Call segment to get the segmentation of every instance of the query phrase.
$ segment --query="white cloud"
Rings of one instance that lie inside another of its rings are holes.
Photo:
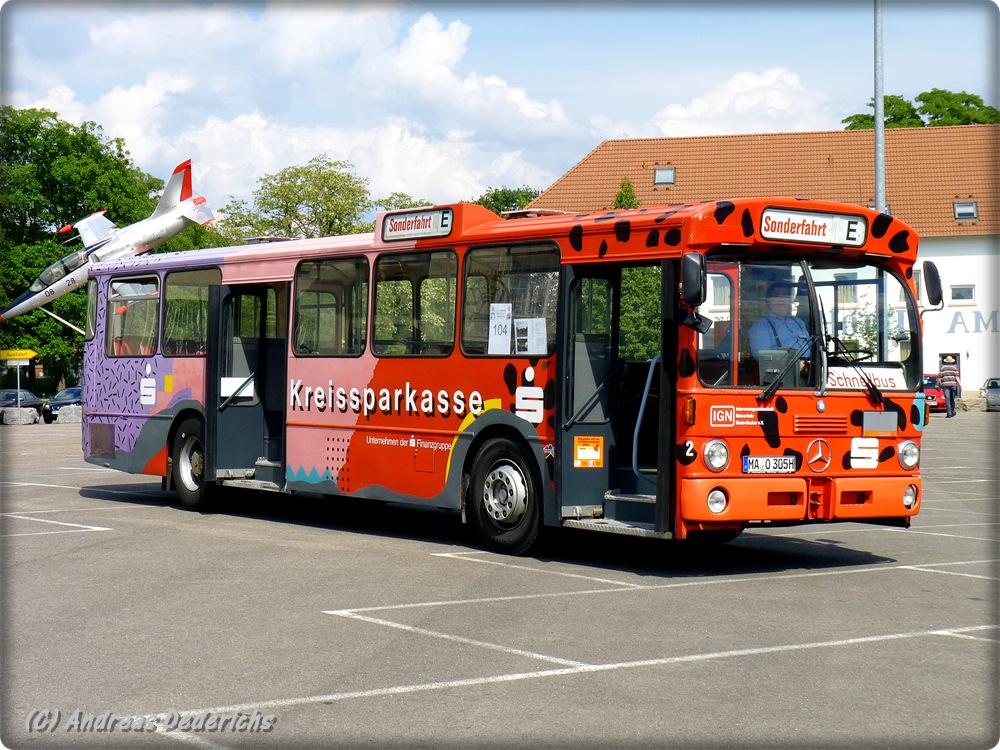
[[[502,132],[512,138],[564,132],[571,125],[562,105],[555,101],[546,103],[533,100],[523,88],[512,86],[502,77],[471,72],[462,77],[455,71],[465,56],[471,28],[458,20],[445,27],[433,13],[425,13],[410,28],[405,39],[398,46],[376,47],[363,51],[355,70],[367,81],[374,91],[389,99],[396,97],[433,106],[438,115],[473,125],[479,134]]]
[[[270,6],[261,17],[258,25],[263,32],[260,50],[282,73],[296,74],[305,69],[358,53],[369,46],[382,47],[392,42],[398,25],[398,11],[388,6],[365,6],[350,8],[326,4],[297,7],[285,5]]]
[[[824,130],[837,127],[839,120],[828,111],[829,99],[824,93],[806,88],[801,82],[799,76],[786,68],[776,67],[759,74],[751,72],[739,72],[701,97],[695,99],[686,105],[670,105],[662,109],[654,118],[653,124],[658,135],[673,137],[683,136],[788,131]]]

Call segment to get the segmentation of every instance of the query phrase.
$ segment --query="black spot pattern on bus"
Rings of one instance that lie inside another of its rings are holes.
[[[664,237],[664,243],[669,246],[676,246],[680,244],[682,236],[679,228],[671,228],[666,233]]]
[[[582,251],[583,243],[583,229],[582,225],[578,224],[572,227],[569,233],[569,238],[570,246],[577,252]]]
[[[892,252],[897,253],[906,253],[909,249],[909,231],[903,230],[894,235],[889,242],[889,247]]]
[[[608,250],[608,244],[606,240],[602,240],[600,244],[598,254],[600,258],[603,258],[606,254]]]
[[[755,228],[753,219],[748,209],[744,209],[741,220],[741,225],[744,237],[748,238],[753,236],[755,232]]]
[[[781,445],[781,439],[778,428],[778,420],[777,413],[772,411],[758,411],[757,414],[764,436],[768,445],[772,448],[779,448]]]
[[[894,219],[890,214],[880,213],[873,221],[871,227],[871,234],[875,239],[880,239],[886,235]]]
[[[514,395],[517,385],[517,380],[518,376],[516,367],[512,363],[508,363],[504,368],[503,377],[505,383],[511,396]]]
[[[850,422],[853,426],[857,427],[861,427],[863,423],[863,410],[855,410],[851,412],[850,418]]]
[[[716,209],[714,213],[714,217],[718,224],[723,224],[735,210],[735,205],[730,201],[719,201],[716,205]]]
[[[884,401],[884,409],[888,412],[894,412],[897,417],[897,421],[898,429],[902,431],[907,428],[907,417],[905,407],[901,405],[892,399],[886,398]]]
[[[653,229],[648,233],[646,238],[645,245],[648,248],[655,248],[659,244],[659,240],[660,236],[659,230]]]
[[[693,357],[688,349],[684,348],[682,351],[679,359],[678,370],[680,377],[689,377],[695,373],[696,368],[696,364]]]
[[[555,380],[549,380],[546,384],[543,392],[544,406],[547,409],[551,409],[555,407],[556,393],[556,384]]]
[[[629,241],[631,232],[631,223],[627,220],[621,220],[616,223],[614,228],[617,241],[624,243]]]
[[[780,413],[784,414],[788,412],[788,404],[785,398],[779,395],[775,402],[775,409]]]
[[[750,452],[749,444],[745,443],[744,444],[739,454],[741,458],[745,456],[751,455],[751,450]]]
[[[920,424],[922,417],[921,413],[921,409],[918,405],[918,402],[914,401],[911,405],[910,410],[910,420],[912,424],[916,425]]]
[[[685,466],[692,464],[697,459],[697,454],[694,450],[689,452],[688,447],[683,442],[676,445],[675,451],[678,463]]]
[[[882,462],[887,461],[894,457],[896,453],[894,445],[888,446],[880,452],[878,461]]]
[[[908,266],[904,274],[905,276],[908,280],[912,279],[913,275],[913,268]]]
[[[844,470],[851,470],[851,455],[850,451],[846,451],[842,458],[842,466]]]

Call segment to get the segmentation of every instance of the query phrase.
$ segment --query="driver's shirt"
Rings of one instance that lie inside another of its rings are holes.
[[[792,348],[797,349],[808,341],[809,335],[805,322],[799,318],[791,315],[783,319],[769,311],[749,328],[749,337],[751,353],[756,358],[760,350]],[[811,346],[805,349],[801,356],[806,357],[811,354]]]

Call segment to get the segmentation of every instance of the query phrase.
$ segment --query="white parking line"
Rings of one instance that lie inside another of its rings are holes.
[[[227,706],[191,709],[179,712],[181,716],[194,716],[206,713],[227,713],[259,711],[270,709],[291,708],[316,704],[359,699],[384,697],[555,677],[562,677],[643,668],[667,667],[675,665],[772,654],[797,652],[828,648],[839,648],[901,640],[940,636],[950,636],[998,629],[998,625],[990,624],[864,636],[852,638],[702,653],[600,664],[583,664],[561,668],[446,680],[289,698],[257,701]]]
[[[39,532],[32,532],[8,534],[0,535],[0,538],[5,538],[36,535],[45,535],[67,533],[77,533],[83,531],[111,531],[111,528],[72,523],[32,517],[16,513],[2,513],[4,517],[36,522],[53,524],[63,526],[75,527],[70,530]]]
[[[432,630],[407,625],[383,619],[368,616],[349,611],[329,612],[340,616],[359,620],[432,637],[494,650],[514,655],[529,657],[567,666],[582,666],[585,662],[570,660],[492,643],[476,640]]]
[[[449,600],[441,600],[355,607],[333,610],[322,610],[324,614],[347,616],[364,612],[385,612],[395,610],[486,604],[553,598],[569,598],[586,596],[642,592],[699,586],[710,586],[765,582],[795,579],[854,575],[903,570],[921,572],[937,572],[936,568],[964,565],[992,565],[1000,562],[1000,558],[962,561],[945,561],[919,564],[896,564],[796,573],[782,573],[748,576],[686,579],[667,583],[633,584],[628,588],[605,588],[574,591],[564,591]],[[453,559],[465,561],[476,561],[472,558],[457,555]],[[532,569],[536,572],[560,572]]]
[[[58,489],[82,491],[83,490],[99,494],[118,495],[140,495],[161,496],[165,494],[158,490],[140,489],[131,488],[119,490],[118,489],[87,487],[37,483],[33,482],[0,482],[0,487],[28,487],[50,489]]]
[[[544,570],[529,566],[516,564],[498,560],[484,559],[474,556],[489,553],[479,552],[449,552],[445,553],[433,553],[432,556],[447,557],[485,564],[489,564],[512,569],[580,579],[601,583],[607,583],[626,587],[641,588],[643,584],[636,584],[598,577],[552,570]]]

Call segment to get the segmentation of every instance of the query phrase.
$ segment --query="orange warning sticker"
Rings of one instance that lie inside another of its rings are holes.
[[[604,438],[600,436],[574,436],[574,468],[604,468]]]

